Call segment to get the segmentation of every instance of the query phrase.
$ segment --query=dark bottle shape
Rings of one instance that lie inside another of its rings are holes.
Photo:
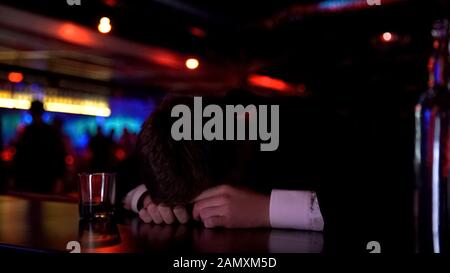
[[[450,111],[449,76],[450,71],[449,48],[449,39],[450,33],[449,20],[439,20],[434,23],[432,31],[433,41],[433,52],[428,62],[429,78],[429,88],[422,96],[416,107],[416,135],[415,158],[416,180],[415,202],[416,230],[416,251],[423,253],[450,253],[449,222],[449,159],[450,155],[449,138],[450,121],[449,117]]]

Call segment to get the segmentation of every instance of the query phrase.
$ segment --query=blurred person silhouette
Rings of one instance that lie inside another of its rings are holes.
[[[69,136],[63,131],[64,123],[62,119],[58,117],[54,117],[52,122],[52,126],[57,134],[59,135],[63,144],[64,148],[65,151],[67,155],[75,155],[75,149],[73,145],[72,141]]]
[[[125,127],[123,130],[122,136],[121,137],[119,141],[119,145],[124,151],[127,157],[128,156],[129,156],[134,152],[137,138],[138,137],[134,134],[129,132],[129,130]]]
[[[113,140],[108,136],[104,136],[102,128],[99,124],[96,134],[91,138],[88,145],[91,155],[91,160],[89,170],[91,172],[107,172],[112,171],[114,162],[113,163],[114,153],[114,145]]]
[[[112,127],[109,133],[109,138],[113,141],[114,141],[115,133],[115,129],[113,128]]]
[[[62,119],[58,117],[54,117],[52,122],[52,126],[57,134],[59,138],[62,142],[64,151],[64,156],[66,167],[64,177],[64,181],[60,181],[56,184],[55,189],[55,193],[61,193],[76,189],[75,178],[73,172],[75,171],[74,166],[74,160],[76,156],[76,152],[74,146],[70,137],[63,131],[64,124]]]
[[[15,186],[15,190],[42,193],[50,193],[54,192],[57,182],[62,179],[65,171],[64,153],[64,145],[60,136],[53,127],[45,123],[42,118],[44,111],[43,103],[39,101],[33,101],[31,105],[30,112],[32,119],[32,123],[26,127],[20,138],[18,139],[14,161],[14,168],[16,181]]]
[[[119,161],[121,160],[121,156],[117,157],[117,152],[119,149],[120,148],[117,141],[116,140],[116,132],[115,128],[111,128],[108,136],[111,146],[112,152],[114,155],[113,159],[111,163],[114,167],[116,164],[118,159]]]

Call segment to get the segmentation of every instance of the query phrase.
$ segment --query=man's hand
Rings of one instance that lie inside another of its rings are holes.
[[[201,220],[207,228],[219,227],[236,228],[270,227],[269,213],[270,197],[259,193],[226,185],[220,185],[206,190],[194,199],[193,219]]]
[[[149,195],[147,195],[143,201],[143,208],[139,211],[139,215],[142,220],[146,223],[150,223],[161,224],[163,223],[168,224],[172,224],[178,222],[184,224],[188,222],[190,217],[185,207],[181,206],[171,207],[153,203]]]

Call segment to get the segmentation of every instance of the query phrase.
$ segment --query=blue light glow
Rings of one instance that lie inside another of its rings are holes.
[[[30,88],[32,92],[42,92],[43,90],[41,86],[38,84],[34,83],[30,85]]]
[[[51,117],[50,113],[46,112],[42,115],[42,120],[46,123],[50,123]]]
[[[27,125],[31,124],[32,120],[32,116],[28,113],[25,113],[23,117],[23,122]]]
[[[361,0],[327,0],[322,2],[318,4],[319,9],[331,10],[335,10],[344,8],[358,4],[362,2]]]

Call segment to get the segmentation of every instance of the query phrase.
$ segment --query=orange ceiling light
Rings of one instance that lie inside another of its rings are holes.
[[[102,17],[98,25],[98,31],[101,33],[106,34],[110,32],[112,28],[110,19],[107,17]]]
[[[194,58],[190,58],[186,60],[185,65],[188,69],[193,70],[197,69],[199,67],[199,63],[198,59]]]

